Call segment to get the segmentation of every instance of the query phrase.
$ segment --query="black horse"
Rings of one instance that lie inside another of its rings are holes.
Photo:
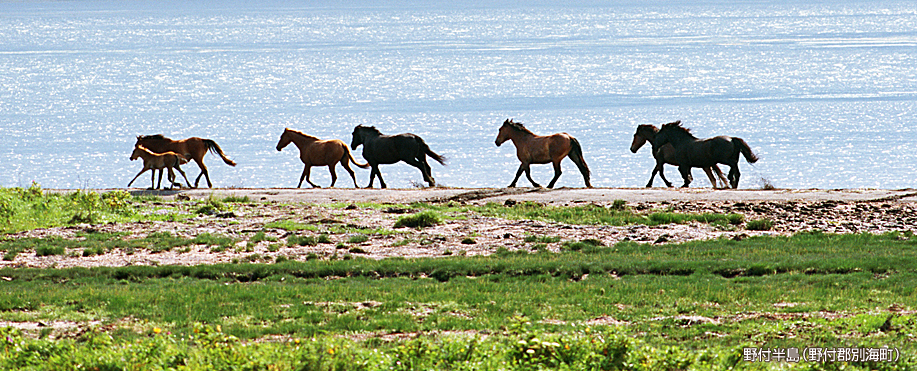
[[[650,142],[652,153],[656,161],[656,165],[651,173],[651,177],[645,187],[650,188],[653,186],[653,181],[657,172],[668,187],[672,187],[672,185],[664,176],[663,168],[665,164],[679,166],[675,159],[675,148],[669,143],[664,146],[657,146],[655,138],[660,129],[653,125],[645,124],[637,127],[630,149],[632,153],[636,153],[646,142]],[[717,177],[721,180],[724,188],[728,188],[728,181],[717,165],[703,168],[711,183],[714,189],[718,188]],[[679,120],[674,123],[680,123]]]
[[[421,138],[413,134],[407,133],[395,135],[383,135],[379,130],[372,126],[365,126],[359,125],[353,130],[351,148],[355,151],[360,144],[364,146],[362,154],[371,167],[370,181],[367,188],[372,188],[375,177],[378,175],[382,188],[387,188],[378,166],[382,164],[392,164],[402,161],[421,170],[424,181],[428,182],[431,187],[436,185],[431,173],[431,169],[426,160],[426,154],[444,166],[446,158],[433,152]]]
[[[690,169],[694,167],[711,167],[721,163],[731,167],[727,177],[732,187],[737,188],[740,177],[738,165],[739,156],[740,152],[750,164],[757,162],[758,158],[743,139],[735,137],[721,136],[705,139],[698,139],[686,128],[682,127],[680,122],[674,122],[663,125],[656,136],[654,145],[663,146],[670,143],[675,148],[674,159],[679,165],[679,169],[684,181],[683,187],[688,187],[692,179]]]

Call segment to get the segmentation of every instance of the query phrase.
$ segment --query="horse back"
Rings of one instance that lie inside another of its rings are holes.
[[[300,148],[301,152],[300,156],[302,161],[311,165],[320,166],[335,164],[340,160],[348,148],[346,143],[338,139],[330,139],[328,140],[318,140],[308,143],[304,148]]]
[[[419,136],[409,133],[405,133],[394,135],[381,135],[377,137],[367,139],[364,143],[363,158],[372,163],[385,164],[392,164],[405,159],[417,158],[423,151],[422,140]]]

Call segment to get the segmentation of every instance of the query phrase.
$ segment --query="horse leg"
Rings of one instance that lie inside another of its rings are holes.
[[[190,188],[191,183],[188,180],[185,173],[180,167],[178,163],[175,164],[175,169],[181,174],[186,182],[186,183]],[[181,183],[177,183],[179,184],[180,187],[181,185]]]
[[[309,180],[311,167],[310,165],[305,165],[298,184],[297,188],[300,188],[302,184],[303,180],[305,180],[314,188],[319,188]]]
[[[387,188],[387,185],[385,183],[381,174],[381,171],[380,171],[377,166],[376,169],[377,175],[380,181],[381,188],[383,189]]]
[[[406,163],[419,169],[422,173],[424,181],[428,183],[431,187],[435,185],[435,182],[432,177],[429,173],[429,165],[424,163],[426,161],[420,161],[416,159],[403,159]]]
[[[514,179],[508,187],[512,188],[516,187],[517,182],[520,177],[525,169],[526,165],[523,163],[524,164],[520,164]]]
[[[713,171],[718,177],[722,183],[722,188],[728,188],[729,184],[727,177],[725,176],[718,166],[718,165],[714,164],[711,168]]]
[[[663,180],[667,187],[673,187],[672,183],[668,181],[666,177],[664,175],[664,165],[665,163],[661,161],[658,162],[657,163],[657,168],[653,170],[655,171],[659,170],[658,171],[660,178]],[[652,177],[651,180],[652,182]]]
[[[717,189],[717,181],[710,167],[705,167],[703,168],[702,168],[705,173],[710,181],[712,185],[713,189]]]
[[[734,165],[730,165],[730,171],[728,177],[730,180],[730,184],[734,190],[735,189],[736,189],[738,185],[740,177],[740,173],[738,168],[738,164]]]
[[[419,162],[423,165],[423,169],[422,170],[426,172],[426,175],[429,180],[428,182],[431,187],[435,186],[435,180],[432,176],[432,169],[426,160],[426,156],[422,154],[419,159]]]
[[[371,164],[371,169],[370,180],[368,186],[365,188],[373,188],[373,184],[378,170],[377,165],[375,165]]]
[[[533,186],[537,188],[541,188],[542,186],[533,180],[530,174],[530,165],[528,164],[526,164],[524,169],[525,173],[526,176]]]
[[[127,186],[129,188],[136,179],[145,172],[150,169],[145,167],[131,180]]]
[[[553,188],[556,182],[559,178],[562,173],[560,163],[559,161],[553,163],[553,166],[555,174],[553,178],[549,184],[547,188]]]
[[[335,164],[330,164],[329,166],[328,164],[330,174],[331,176],[331,183],[329,187],[334,187],[334,185],[337,179],[337,176],[335,170]]]
[[[357,184],[355,179],[355,175],[354,171],[350,168],[349,161],[348,162],[345,156],[345,160],[340,162],[341,163],[343,167],[350,175],[353,180],[355,188],[359,188]]]
[[[174,183],[175,177],[175,175],[173,171],[172,167],[167,166],[166,168],[167,172],[167,181],[168,179],[170,185],[169,190],[172,190],[174,187],[175,181]]]
[[[684,182],[684,183],[681,188],[685,188],[689,187],[690,183],[692,182],[693,178],[691,174],[691,167],[689,166],[679,166],[679,170],[683,178]]]
[[[209,178],[209,173],[206,166],[204,164],[202,160],[203,159],[199,159],[195,158],[194,160],[198,165],[201,170],[201,172],[197,178],[196,179],[195,183],[194,188],[198,188],[199,186],[199,182],[202,176],[204,176],[208,185],[209,188],[213,188],[211,182]]]
[[[152,173],[152,180],[151,189],[158,189],[161,187],[161,183],[163,171],[163,169],[159,168],[161,169],[154,169]],[[159,172],[159,185],[156,185],[156,170],[160,171]]]

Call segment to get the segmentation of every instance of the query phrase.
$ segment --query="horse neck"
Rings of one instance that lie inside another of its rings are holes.
[[[290,138],[293,143],[301,150],[307,147],[313,143],[319,140],[318,138],[303,134],[294,132],[291,132],[292,134]]]
[[[134,155],[135,154],[140,158],[146,163],[155,159],[160,156],[156,154],[151,152],[152,151],[139,149],[134,151]]]
[[[510,129],[509,139],[515,144],[518,143],[523,143],[538,137],[537,135],[528,131],[514,129]]]
[[[373,139],[380,137],[382,134],[378,132],[370,130],[361,130],[359,133],[360,138],[361,138],[363,143],[365,143],[370,140]]]
[[[668,141],[674,146],[684,143],[695,141],[698,139],[686,131],[678,130],[672,130],[667,133]]]

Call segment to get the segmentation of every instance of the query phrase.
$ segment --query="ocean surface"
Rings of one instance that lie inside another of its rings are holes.
[[[680,121],[700,137],[726,135],[744,138],[762,160],[753,165],[741,160],[742,188],[917,188],[917,9],[912,1],[747,1],[577,2],[441,1],[308,1],[0,1],[0,187],[27,186],[34,181],[46,188],[124,188],[143,165],[128,159],[137,135],[162,134],[176,139],[194,136],[214,139],[239,166],[230,168],[212,154],[205,157],[215,187],[295,187],[302,169],[295,145],[277,153],[275,146],[284,127],[349,143],[355,125],[374,125],[386,134],[409,132],[422,136],[434,151],[449,158],[445,167],[431,161],[433,175],[441,185],[459,187],[499,187],[509,185],[519,164],[512,144],[493,145],[500,123],[511,117],[539,135],[565,131],[580,140],[596,187],[644,187],[654,163],[648,148],[633,154],[628,150],[637,125]],[[411,187],[423,182],[419,171],[402,163],[381,167],[388,187]],[[582,187],[584,182],[572,162],[565,160],[559,186]],[[535,165],[532,176],[546,185],[553,173],[550,165]],[[325,186],[331,181],[326,168],[313,168],[312,181]],[[693,186],[710,187],[702,171],[695,168]],[[366,187],[370,171],[357,169],[357,183]],[[338,167],[338,187],[354,185]],[[676,167],[666,167],[669,180],[681,184]],[[192,180],[200,171],[191,163],[184,168]],[[150,178],[145,173],[133,186],[148,187]]]

